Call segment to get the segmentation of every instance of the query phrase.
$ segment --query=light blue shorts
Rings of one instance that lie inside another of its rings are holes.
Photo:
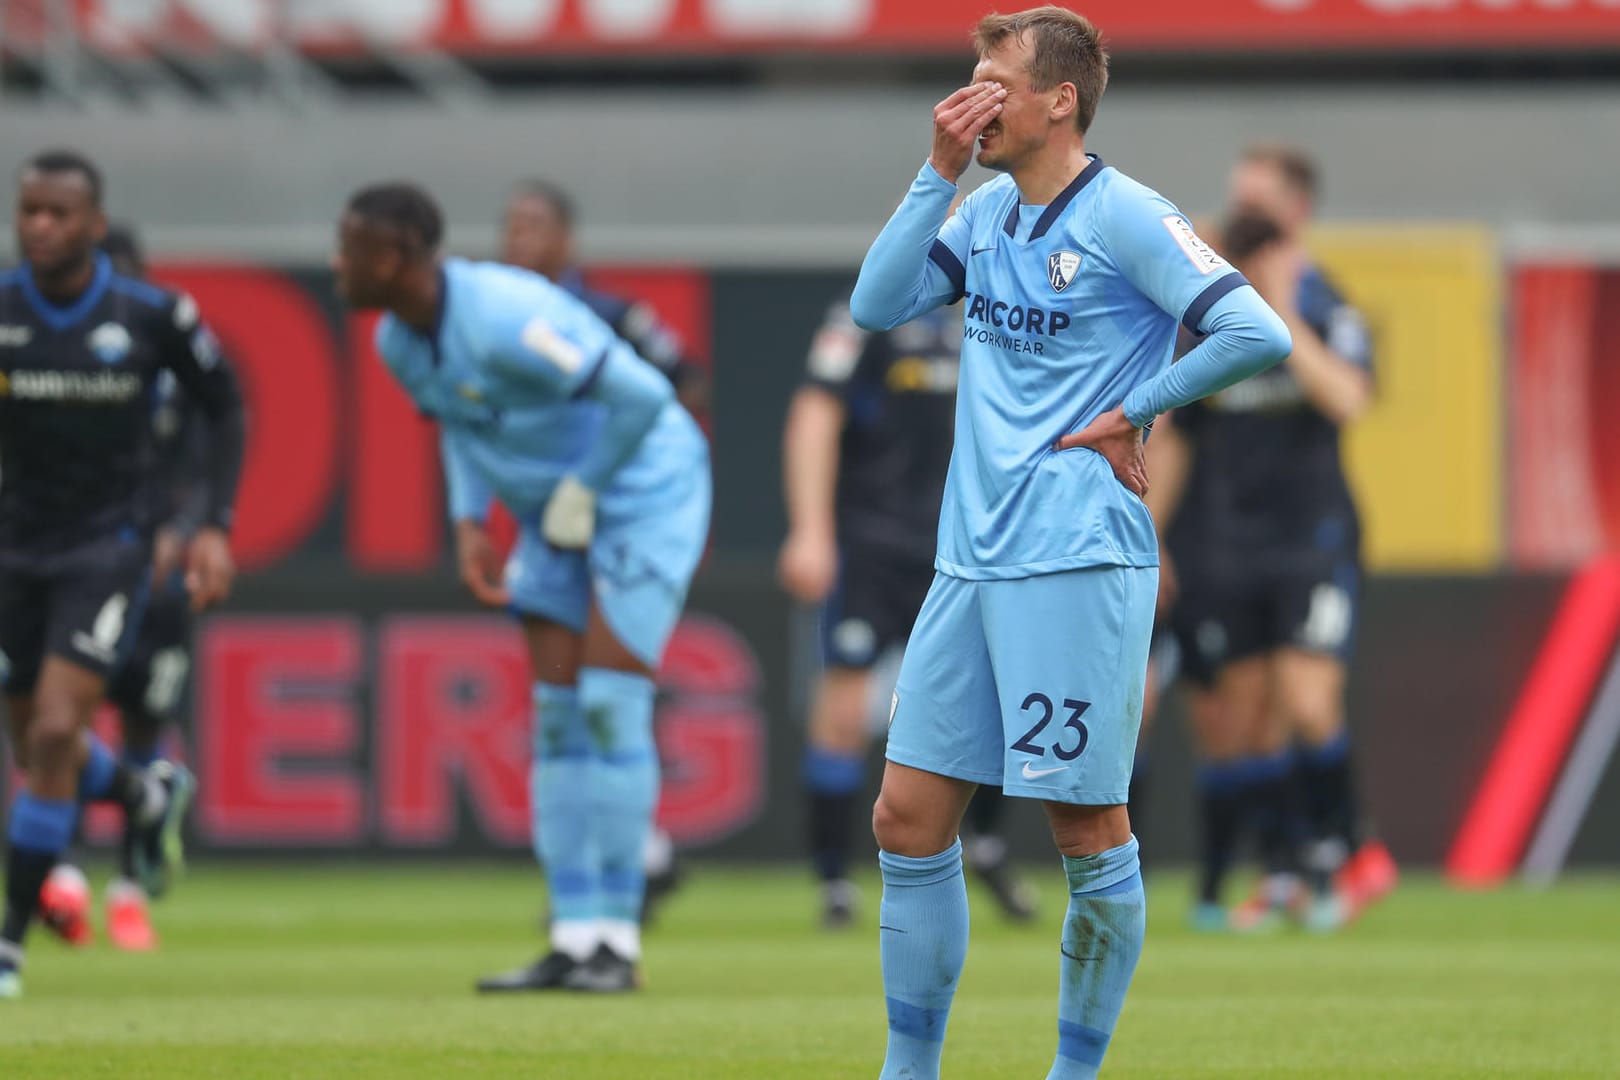
[[[634,656],[655,670],[681,614],[691,579],[701,560],[707,540],[710,500],[707,469],[688,481],[692,490],[665,502],[655,513],[599,514],[596,533],[587,552],[564,551],[547,544],[532,521],[521,524],[516,545],[505,567],[505,580],[514,614],[547,619],[583,633],[593,603],[617,638]]]
[[[1158,569],[1105,566],[1010,580],[976,581],[936,574],[906,649],[894,700],[886,753],[890,761],[937,774],[1003,787],[1006,794],[1072,804],[1111,805],[1126,803],[1138,735],[1157,590]]]

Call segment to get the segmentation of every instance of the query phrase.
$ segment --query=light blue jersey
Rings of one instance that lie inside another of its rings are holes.
[[[1049,206],[1023,206],[1013,179],[999,176],[970,196],[947,221],[955,188],[926,164],[866,259],[850,306],[863,327],[886,328],[961,299],[965,317],[954,451],[941,516],[935,581],[918,617],[899,676],[886,753],[891,761],[938,774],[1002,786],[1009,795],[1104,806],[1124,802],[1138,731],[1157,584],[1155,528],[1143,500],[1119,482],[1106,459],[1092,449],[1055,450],[1054,443],[1118,406],[1139,427],[1168,409],[1225,387],[1284,358],[1290,345],[1286,329],[1239,273],[1200,241],[1174,205],[1094,158]],[[1209,336],[1172,367],[1178,322]]]
[[[443,292],[438,325],[430,335],[419,334],[390,314],[377,328],[376,345],[386,364],[422,411],[439,420],[451,518],[483,520],[494,497],[508,508],[521,525],[518,551],[507,572],[516,607],[582,629],[593,592],[626,644],[656,660],[702,552],[710,506],[707,442],[687,412],[675,402],[667,379],[645,362],[582,302],[538,275],[499,264],[447,259],[442,264]],[[597,493],[597,527],[587,558],[551,547],[539,535],[539,519],[557,483],[570,474]],[[641,595],[659,611],[611,610],[605,595]],[[667,600],[648,601],[649,589]]]
[[[1012,177],[1000,176],[978,189],[946,220],[956,188],[926,164],[865,261],[852,303],[857,322],[884,330],[940,305],[962,300],[965,311],[956,445],[941,515],[936,565],[942,573],[973,580],[1011,579],[1094,566],[1156,566],[1159,558],[1152,519],[1141,499],[1118,482],[1106,460],[1091,450],[1055,451],[1055,441],[1121,404],[1135,424],[1252,374],[1286,355],[1287,332],[1230,265],[1198,238],[1185,217],[1165,198],[1094,159],[1049,206],[1023,206]],[[1214,336],[1171,370],[1178,323]]]

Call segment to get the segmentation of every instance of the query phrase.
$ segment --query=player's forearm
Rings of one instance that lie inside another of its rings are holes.
[[[1218,300],[1202,321],[1209,335],[1194,349],[1162,373],[1131,391],[1124,404],[1124,413],[1133,425],[1144,426],[1162,413],[1211,395],[1284,360],[1292,346],[1287,326],[1251,287],[1244,285]]]
[[[837,474],[839,466],[839,441],[843,420],[843,406],[835,397],[819,389],[802,389],[794,396],[785,426],[783,448],[784,488],[789,528],[795,532],[815,532],[830,536],[835,532]]]
[[[245,424],[243,407],[234,379],[225,379],[228,390],[206,413],[207,447],[203,509],[199,527],[214,527],[228,532],[232,524],[245,451]]]
[[[580,482],[593,491],[602,492],[617,471],[631,459],[655,424],[660,412],[674,399],[674,392],[668,380],[650,365],[635,358],[627,351],[609,353],[584,397],[607,405],[607,415],[602,428],[576,473]]]
[[[1366,371],[1333,352],[1315,331],[1296,314],[1289,314],[1284,320],[1293,338],[1293,349],[1286,362],[1308,401],[1334,424],[1342,426],[1352,422],[1365,412],[1372,400],[1372,380]]]
[[[948,297],[931,298],[930,275],[954,277],[955,292],[960,293],[961,262],[947,249],[936,255],[935,246],[940,230],[948,216],[957,188],[926,163],[912,184],[906,196],[866,254],[849,306],[855,322],[866,330],[881,331],[895,328]],[[931,258],[953,263],[949,271],[941,270]]]
[[[446,482],[447,509],[452,522],[468,521],[480,524],[484,522],[493,499],[493,491],[483,476],[474,466],[453,432],[446,428],[441,434],[441,460]]]

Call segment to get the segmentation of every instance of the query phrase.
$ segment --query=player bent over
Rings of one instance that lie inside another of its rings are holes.
[[[0,998],[20,996],[24,937],[37,912],[42,886],[73,834],[84,802],[115,801],[136,825],[134,869],[151,888],[178,858],[181,820],[194,786],[188,772],[163,761],[144,771],[116,759],[90,731],[91,719],[143,607],[151,537],[149,484],[154,390],[167,371],[196,402],[206,420],[209,450],[202,524],[189,546],[187,584],[196,608],[225,598],[234,573],[228,534],[242,458],[243,417],[236,381],[192,300],[120,274],[97,248],[106,230],[99,170],[77,153],[53,152],[36,156],[22,171],[16,217],[23,266],[0,277],[0,486],[0,650],[6,659],[5,687],[12,747],[25,778],[9,815],[5,914],[0,929]]]
[[[974,81],[936,106],[933,152],[866,258],[851,304],[857,323],[874,330],[895,327],[934,307],[963,299],[966,320],[953,459],[942,509],[935,579],[904,657],[874,825],[882,867],[881,963],[889,1019],[883,1078],[937,1078],[947,1018],[966,951],[969,924],[957,830],[975,785],[1001,783],[1008,794],[1042,800],[1069,879],[1070,899],[1060,946],[1057,1049],[1049,1080],[1096,1077],[1142,947],[1146,907],[1125,803],[1136,743],[1157,585],[1154,523],[1144,503],[1143,430],[1161,412],[1211,393],[1282,360],[1290,348],[1286,329],[1245,280],[1202,242],[1173,204],[1086,153],[1085,134],[1107,80],[1107,57],[1093,25],[1066,9],[1050,6],[980,20]],[[979,163],[1004,173],[969,195],[953,218],[946,214],[977,140]],[[1208,337],[1171,367],[1178,322]]]
[[[665,379],[580,302],[538,275],[510,267],[438,256],[443,217],[431,196],[409,184],[383,184],[356,193],[341,219],[335,266],[339,289],[351,307],[387,309],[377,331],[378,352],[420,409],[438,418],[461,575],[480,601],[512,608],[521,619],[536,677],[531,786],[535,850],[545,870],[552,902],[551,951],[534,964],[479,983],[484,991],[566,988],[596,991],[633,990],[639,961],[644,842],[656,805],[660,775],[652,732],[656,669],[703,551],[711,502],[707,444]],[[497,496],[515,515],[522,531],[502,582],[482,516]]]

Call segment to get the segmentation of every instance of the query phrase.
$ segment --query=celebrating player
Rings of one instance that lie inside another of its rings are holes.
[[[966,316],[954,451],[941,516],[935,577],[902,662],[874,824],[884,881],[881,961],[890,1024],[882,1078],[937,1078],[947,1017],[966,950],[969,925],[957,830],[974,785],[1000,783],[1009,794],[1041,800],[1064,861],[1071,894],[1060,947],[1059,1042],[1049,1080],[1096,1076],[1141,950],[1146,915],[1136,848],[1124,803],[1136,744],[1156,590],[1158,554],[1153,522],[1144,504],[1143,429],[1161,412],[1214,392],[1281,360],[1290,348],[1286,329],[1239,273],[1203,243],[1174,205],[1085,152],[1085,135],[1107,80],[1107,55],[1092,24],[1064,8],[1050,6],[980,20],[974,80],[935,107],[933,153],[866,257],[851,303],[861,326],[889,330],[941,305],[964,299]],[[969,195],[953,218],[947,212],[977,143],[979,163],[1004,174]],[[1208,335],[1180,362],[1170,366],[1178,322]]]
[[[172,372],[206,417],[209,452],[202,523],[188,548],[187,585],[196,608],[225,598],[234,574],[228,535],[243,450],[242,410],[234,376],[191,300],[118,273],[97,247],[105,232],[101,176],[93,164],[75,153],[52,152],[34,157],[21,172],[16,223],[24,265],[0,278],[0,630],[12,745],[25,779],[9,813],[5,919],[0,929],[0,998],[21,995],[22,941],[36,912],[42,885],[72,836],[82,803],[103,800],[119,803],[134,824],[135,870],[147,888],[157,890],[179,855],[180,825],[194,785],[186,770],[162,761],[144,770],[118,760],[90,731],[90,721],[140,610],[150,560],[149,475],[153,391],[165,371]]]
[[[822,605],[823,669],[812,702],[804,770],[810,850],[823,886],[823,925],[836,928],[852,923],[856,891],[847,876],[856,799],[864,778],[872,668],[891,648],[903,647],[931,581],[939,508],[951,452],[962,321],[956,310],[933,311],[890,333],[868,334],[853,323],[846,303],[833,308],[811,344],[808,381],[791,403],[784,436],[784,483],[790,529],[779,558],[779,576],[786,589],[802,602]],[[975,834],[967,845],[968,864],[982,877],[1008,917],[1023,920],[1034,915],[1033,896],[1010,864],[996,826],[1003,800],[998,792],[987,788],[976,795],[969,810]]]
[[[568,988],[604,992],[634,989],[641,946],[638,921],[645,888],[641,856],[659,792],[658,762],[652,735],[653,672],[677,620],[706,538],[711,493],[706,442],[666,381],[581,302],[536,274],[505,266],[438,257],[443,218],[431,197],[411,184],[366,187],[352,198],[341,220],[334,266],[340,291],[352,307],[387,309],[376,335],[380,354],[420,409],[438,418],[461,576],[478,599],[519,612],[536,679],[531,796],[536,851],[546,871],[552,904],[551,951],[532,965],[481,981],[484,991]],[[502,583],[483,520],[495,496],[515,514],[522,532]]]
[[[1183,588],[1174,619],[1189,673],[1217,701],[1195,710],[1203,753],[1204,869],[1195,925],[1220,926],[1227,921],[1219,905],[1220,879],[1245,820],[1255,825],[1268,875],[1257,897],[1232,913],[1232,925],[1249,930],[1297,910],[1313,929],[1329,930],[1394,885],[1395,868],[1382,844],[1361,844],[1343,703],[1359,576],[1359,520],[1340,459],[1339,432],[1367,410],[1373,393],[1370,338],[1364,320],[1309,258],[1302,241],[1316,198],[1317,167],[1301,150],[1262,144],[1247,151],[1232,174],[1231,204],[1223,244],[1290,328],[1295,347],[1283,366],[1178,413],[1162,449],[1190,455],[1185,490],[1169,539]],[[1309,903],[1298,903],[1301,842]],[[1295,799],[1302,799],[1303,829],[1296,818]]]
[[[145,611],[105,695],[118,709],[122,730],[121,759],[139,769],[149,768],[162,756],[163,742],[185,699],[191,668],[191,614],[182,565],[184,553],[206,513],[208,441],[197,409],[169,371],[159,373],[153,403],[154,472],[146,488],[152,501],[149,520],[157,523]],[[167,872],[143,875],[138,864],[138,829],[127,817],[119,849],[119,873],[106,892],[106,919],[110,940],[121,949],[149,950],[158,944],[148,911],[148,885],[160,896],[169,883]],[[41,895],[42,921],[71,942],[90,941],[89,894],[83,873],[65,860],[53,870]],[[118,273],[132,279],[144,279],[146,270],[138,239],[132,228],[111,224],[100,246]]]

